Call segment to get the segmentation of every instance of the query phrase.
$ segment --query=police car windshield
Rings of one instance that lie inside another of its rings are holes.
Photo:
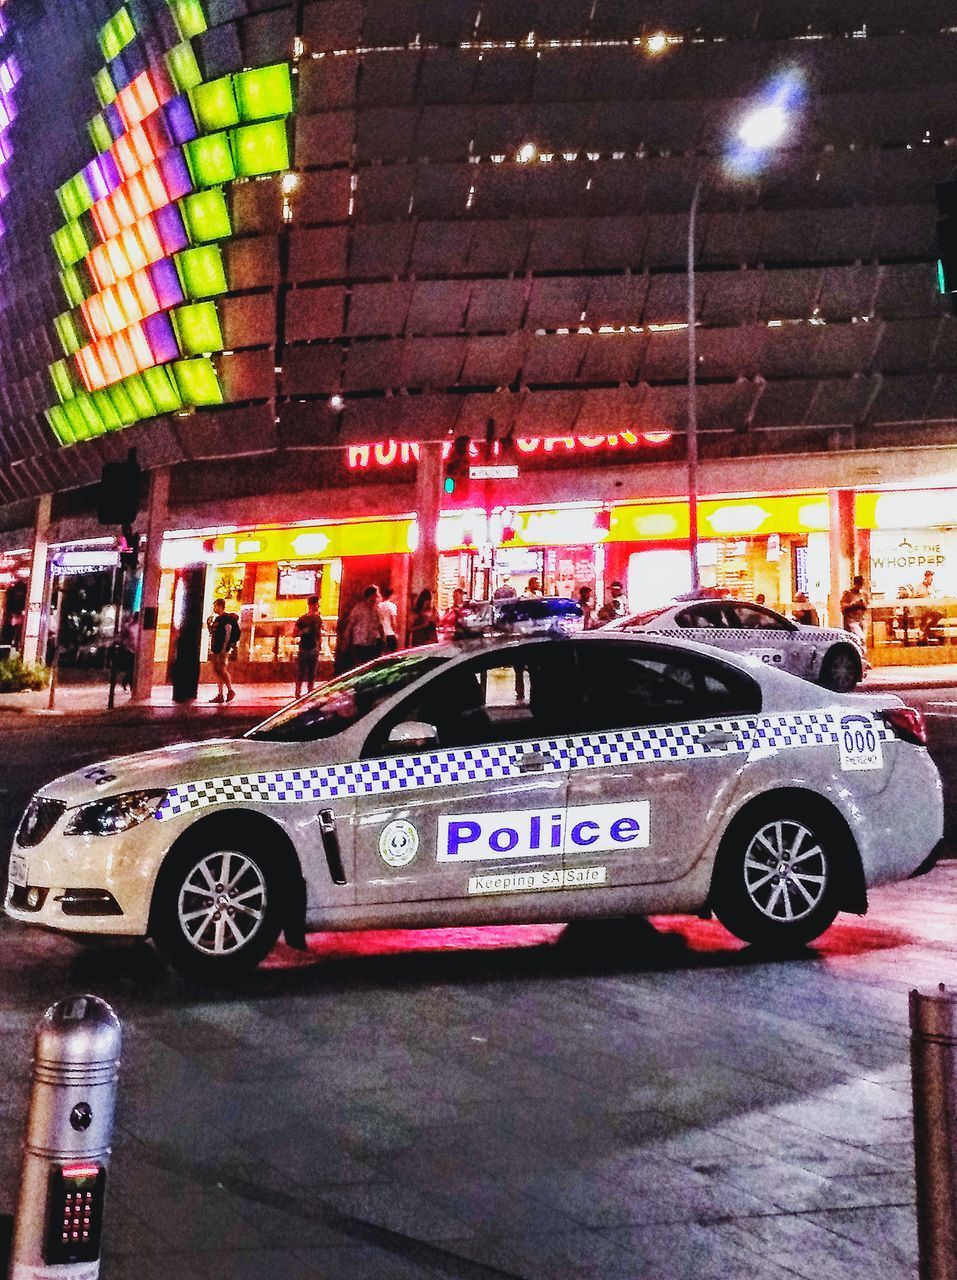
[[[383,658],[325,683],[305,698],[288,706],[248,732],[245,736],[252,739],[272,741],[311,741],[332,737],[348,728],[388,698],[409,686],[425,674],[448,661],[449,654],[421,651],[403,653]]]

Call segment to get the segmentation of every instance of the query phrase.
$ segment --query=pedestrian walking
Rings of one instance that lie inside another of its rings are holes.
[[[419,593],[414,604],[410,626],[410,645],[419,646],[435,643],[438,639],[437,630],[437,617],[433,605],[433,596],[431,590],[425,589]]]
[[[852,586],[842,594],[840,604],[843,626],[845,630],[853,634],[863,641],[865,637],[865,621],[868,604],[868,600],[864,590],[864,579],[862,575],[855,575]]]
[[[299,638],[295,695],[298,700],[302,695],[302,685],[306,684],[307,692],[312,692],[314,686],[322,624],[318,597],[314,595],[308,598],[307,611],[295,622],[295,631]]]
[[[209,701],[220,704],[233,701],[236,695],[228,669],[228,660],[235,655],[240,636],[240,629],[237,615],[226,611],[226,601],[218,597],[213,604],[213,613],[207,621],[207,628],[210,636],[209,657],[218,687],[217,695]]]
[[[120,632],[117,656],[117,677],[124,691],[129,691],[133,682],[135,658],[138,646],[140,629],[138,612],[124,622]]]
[[[349,615],[342,638],[345,651],[345,670],[356,667],[372,660],[382,651],[383,635],[378,609],[380,598],[378,585],[371,585],[366,588],[360,601],[354,605]]]
[[[389,653],[394,652],[399,648],[397,631],[398,611],[396,603],[393,599],[393,589],[389,586],[381,588],[381,599],[377,609],[384,639],[384,652]]]
[[[590,586],[583,586],[579,588],[578,597],[578,603],[582,611],[583,629],[587,630],[592,626],[594,610],[593,591]]]

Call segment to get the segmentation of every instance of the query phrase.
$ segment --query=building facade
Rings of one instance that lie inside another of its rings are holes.
[[[907,12],[882,0],[837,5],[756,0],[324,0],[276,5],[258,0],[7,0],[0,10],[0,587],[3,642],[43,657],[58,613],[66,616],[76,663],[99,660],[120,609],[143,612],[149,669],[163,679],[176,638],[177,573],[203,564],[206,598],[225,593],[243,614],[248,671],[284,671],[292,650],[291,621],[305,594],[319,593],[329,629],[366,579],[389,580],[403,601],[422,586],[480,592],[537,575],[556,593],[622,579],[636,605],[683,585],[687,574],[688,225],[697,190],[695,325],[704,579],[789,606],[800,591],[830,610],[857,568],[870,581],[877,647],[914,658],[906,600],[932,562],[942,600],[942,640],[957,591],[957,322],[937,290],[935,185],[954,173],[957,28],[950,3],[929,0]],[[96,526],[93,486],[103,464],[134,448],[147,473],[138,532],[149,535],[139,573],[120,591],[114,531]],[[474,482],[433,522],[423,456],[468,435],[481,462],[488,433],[519,468],[519,478]],[[794,114],[780,145],[748,166],[732,162],[740,119],[789,83]],[[438,568],[418,554],[437,526]]]

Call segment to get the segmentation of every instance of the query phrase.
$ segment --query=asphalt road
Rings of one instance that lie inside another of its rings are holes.
[[[425,1280],[716,1279],[910,1280],[916,1269],[906,994],[910,986],[957,982],[957,862],[920,880],[873,892],[867,918],[842,917],[813,951],[772,962],[737,944],[716,923],[682,919],[588,925],[310,936],[308,955],[279,947],[261,970],[228,991],[202,990],[167,972],[147,944],[88,951],[70,941],[0,922],[0,1214],[13,1212],[32,1026],[47,1003],[81,989],[109,999],[124,1020],[126,1045],[106,1232],[103,1280],[275,1280]],[[221,733],[225,714],[202,708],[186,719],[123,711],[114,719],[2,717],[6,841],[29,792],[53,775],[123,750]],[[957,851],[957,689],[920,695],[948,792],[949,838]],[[227,723],[238,732],[251,718],[231,710]]]

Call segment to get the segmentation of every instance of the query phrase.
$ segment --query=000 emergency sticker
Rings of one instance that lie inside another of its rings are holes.
[[[841,770],[846,771],[860,771],[877,770],[883,768],[883,758],[880,738],[871,716],[866,714],[857,713],[842,716],[838,736]]]
[[[445,863],[550,856],[558,857],[565,853],[595,853],[647,848],[650,842],[650,801],[642,800],[634,802],[535,809],[496,813],[467,813],[441,817],[439,821],[437,861]]]

